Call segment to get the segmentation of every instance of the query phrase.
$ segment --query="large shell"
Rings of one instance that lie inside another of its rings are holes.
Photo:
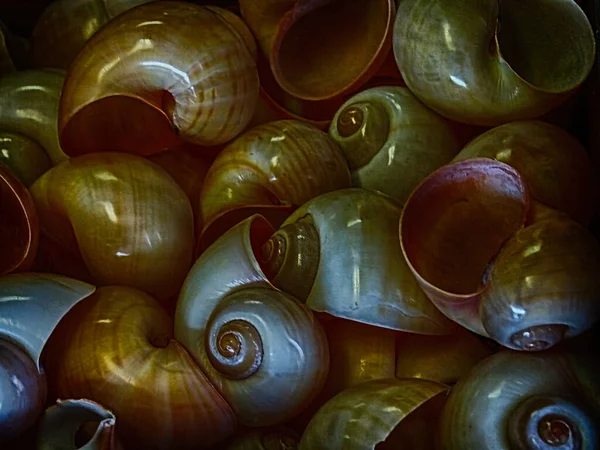
[[[205,448],[228,437],[235,429],[235,416],[225,401],[208,381],[182,346],[172,338],[172,322],[162,308],[152,297],[136,289],[120,286],[101,287],[67,317],[53,340],[47,370],[49,383],[53,393],[61,398],[87,398],[108,407],[119,420],[119,434],[128,448],[187,449]]]
[[[214,145],[226,142],[237,136],[251,120],[258,96],[259,82],[253,55],[238,28],[244,27],[242,21],[229,22],[230,13],[182,2],[149,2],[119,15],[92,37],[70,68],[60,106],[59,129],[61,143],[66,152],[71,155],[101,151],[121,151],[148,155],[179,144],[181,140],[200,145]]]
[[[576,448],[590,450],[598,447],[599,441],[597,416],[599,412],[597,375],[595,379],[596,386],[584,385],[579,370],[582,366],[568,355],[550,352],[531,354],[503,351],[481,362],[469,375],[454,387],[444,408],[441,419],[439,446],[440,450],[462,450],[474,448],[485,450],[506,450],[518,448],[550,449],[559,448]]]
[[[435,415],[439,409],[438,402],[443,401],[447,387],[436,382],[416,379],[399,380],[394,378],[367,382],[341,392],[322,407],[313,418],[301,439],[299,450],[355,450],[392,449],[401,448],[400,445],[413,449],[427,449],[433,442],[431,429],[435,427]],[[412,427],[406,427],[403,422],[408,422],[430,403],[435,403],[433,417],[423,417],[425,423],[411,423]]]
[[[376,73],[386,57],[391,45],[391,31],[396,7],[392,0],[371,0],[367,2],[350,2],[342,0],[240,0],[240,8],[243,16],[256,37],[264,54],[268,57],[273,75],[284,90],[301,99],[320,100],[334,97],[358,88]]]
[[[314,311],[325,312],[334,316],[377,326],[426,334],[448,334],[453,326],[428,299],[411,272],[402,254],[397,228],[402,208],[390,198],[378,193],[361,189],[346,189],[322,195],[306,203],[290,216],[271,240],[271,251],[266,247],[265,263],[275,285],[304,301]]]
[[[202,254],[192,268],[181,290],[175,317],[175,336],[188,350],[210,380],[230,404],[242,424],[254,426],[267,426],[281,423],[295,415],[313,399],[322,387],[328,372],[329,356],[327,341],[320,325],[309,310],[294,298],[273,288],[258,263],[255,254],[273,231],[267,221],[260,216],[253,216],[230,229]]]
[[[2,101],[0,105],[0,130],[5,131],[19,133],[33,140],[43,147],[54,164],[67,159],[60,146],[58,137],[57,124],[59,101],[64,80],[64,74],[58,71],[44,70],[26,70],[4,76],[0,80],[0,97]]]
[[[25,271],[30,268],[34,260],[38,246],[39,228],[38,217],[33,200],[27,189],[7,167],[0,163],[0,276],[15,271]]]
[[[280,225],[294,208],[323,193],[350,186],[350,175],[348,167],[338,147],[327,134],[308,124],[293,120],[283,120],[260,125],[248,131],[226,147],[218,156],[210,168],[204,183],[200,200],[202,227],[200,248],[204,249],[226,230],[240,221],[256,213],[264,214],[274,226]]]
[[[512,167],[492,159],[476,158],[447,165],[432,174],[415,191],[407,203],[400,222],[401,244],[411,269],[430,298],[446,315],[472,331],[491,338],[508,347],[524,350],[541,350],[552,346],[564,338],[582,333],[600,318],[600,306],[596,300],[600,294],[600,246],[591,233],[564,214],[539,204],[529,205],[528,192],[522,178]]]
[[[404,0],[399,3],[394,32],[394,53],[405,82],[412,92],[426,104],[444,116],[461,122],[491,126],[511,121],[539,117],[567,98],[586,79],[592,68],[595,55],[594,33],[585,14],[574,1],[518,0]]]
[[[351,169],[353,186],[380,191],[390,196],[401,203],[405,202],[418,183],[436,169],[450,162],[460,149],[460,144],[449,122],[421,103],[408,89],[401,87],[377,87],[363,91],[346,101],[336,113],[329,129],[329,134],[340,146]]]
[[[97,153],[74,158],[55,167],[44,175],[32,186],[31,191],[39,213],[42,232],[75,255],[81,255],[90,273],[99,284],[118,284],[136,287],[164,299],[177,292],[190,266],[193,248],[193,218],[190,204],[185,194],[172,178],[158,166],[141,157],[119,153]]]

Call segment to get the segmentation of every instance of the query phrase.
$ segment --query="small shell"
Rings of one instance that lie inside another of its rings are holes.
[[[377,87],[363,91],[346,101],[336,113],[329,130],[330,136],[339,144],[352,171],[353,186],[383,192],[403,204],[417,185],[430,173],[449,162],[459,152],[460,144],[447,120],[439,116],[420,102],[408,89],[401,87]]]
[[[79,400],[62,400],[58,399],[56,404],[47,409],[41,419],[37,440],[37,450],[115,450],[119,447],[115,435],[116,418],[112,412],[107,410],[100,405],[92,401],[83,399]],[[76,445],[76,434],[85,423],[98,421],[98,423],[92,436],[82,445]]]
[[[26,70],[4,76],[0,80],[0,97],[2,101],[0,105],[0,130],[19,133],[33,140],[43,147],[54,164],[61,162],[68,158],[61,149],[58,138],[57,124],[58,106],[65,77],[62,72],[47,70]]]
[[[376,448],[398,449],[400,442],[408,448],[428,448],[424,440],[432,441],[432,430],[435,425],[435,418],[425,417],[426,423],[418,428],[426,433],[419,435],[422,447],[415,447],[410,435],[416,430],[399,430],[408,434],[398,433],[401,423],[409,419],[428,403],[436,402],[443,400],[447,387],[436,382],[416,379],[387,379],[367,382],[341,392],[322,407],[313,418],[301,439],[299,450],[372,450]],[[384,443],[389,437],[397,446],[384,447]]]
[[[321,194],[350,186],[350,173],[337,145],[323,132],[310,125],[298,121],[286,120],[260,125],[248,131],[226,147],[218,156],[210,168],[205,180],[200,200],[200,208],[202,221],[201,248],[205,248],[227,229],[245,218],[257,213],[263,214],[276,226],[280,225],[294,208]]]
[[[259,266],[255,253],[273,230],[265,219],[258,215],[245,220],[228,231],[203,253],[193,266],[181,290],[175,317],[175,336],[187,349],[217,389],[231,405],[241,424],[255,426],[269,426],[284,422],[295,415],[314,398],[322,387],[328,372],[329,356],[326,337],[320,325],[309,310],[294,298],[273,288]]]

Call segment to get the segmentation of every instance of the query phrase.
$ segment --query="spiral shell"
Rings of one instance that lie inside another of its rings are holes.
[[[329,361],[327,342],[323,330],[310,311],[294,298],[273,288],[256,259],[255,253],[273,231],[267,221],[260,216],[253,216],[230,229],[201,255],[192,268],[181,290],[175,316],[175,337],[184,345],[216,388],[230,404],[242,424],[254,426],[266,426],[278,424],[294,416],[319,392],[327,376]]]
[[[156,295],[162,300],[177,292],[190,266],[193,248],[193,218],[190,204],[185,194],[172,178],[158,166],[141,157],[119,153],[97,153],[74,158],[55,167],[44,175],[30,188],[39,214],[42,232],[76,256],[80,255],[97,284],[117,284],[135,287]]]
[[[593,449],[599,445],[597,416],[600,406],[596,401],[598,390],[590,390],[590,386],[583,386],[578,371],[581,367],[570,355],[551,352],[532,354],[503,351],[481,362],[469,375],[454,387],[442,412],[440,427],[439,448],[445,450],[476,448],[484,450],[507,450],[515,448],[549,450],[559,448]]]
[[[460,144],[448,121],[441,117],[421,103],[408,89],[401,87],[377,87],[363,91],[346,101],[336,113],[329,129],[329,134],[340,146],[351,169],[353,186],[380,191],[403,203],[407,200],[410,194],[422,179],[438,168],[448,163],[459,152]]]
[[[156,300],[139,290],[122,286],[108,286],[100,288],[65,319],[52,341],[51,356],[47,362],[48,381],[54,394],[63,398],[85,398],[98,402],[111,410],[119,420],[119,434],[127,448],[187,449],[205,448],[226,438],[233,433],[236,423],[235,416],[225,401],[208,381],[182,346],[172,338],[172,322]]]
[[[59,126],[60,142],[70,156],[100,151],[119,151],[149,155],[180,144],[181,140],[200,145],[215,145],[229,141],[242,132],[252,118],[258,97],[259,83],[253,55],[238,28],[243,26],[240,20],[231,24],[227,19],[232,15],[220,14],[217,10],[182,2],[172,1],[143,4],[116,17],[91,38],[70,68],[60,105]]]
[[[256,213],[263,214],[275,226],[280,225],[294,208],[323,193],[350,186],[350,173],[337,145],[323,132],[308,124],[293,120],[283,120],[260,125],[248,131],[226,147],[218,156],[210,168],[204,183],[200,200],[202,227],[200,248],[204,249],[222,233],[238,222]]]
[[[290,216],[266,246],[275,249],[266,252],[263,264],[276,286],[306,302],[308,308],[342,318],[393,329],[429,334],[448,334],[454,327],[427,298],[410,271],[400,248],[397,227],[401,212],[401,207],[388,197],[372,191],[354,188],[336,191],[318,197],[306,203]]]
[[[600,269],[600,246],[592,234],[564,214],[536,203],[530,207],[528,191],[521,176],[510,166],[492,159],[474,158],[447,165],[432,174],[416,189],[407,203],[400,222],[400,234],[403,251],[414,274],[429,297],[446,315],[472,331],[491,338],[508,347],[521,350],[544,350],[567,338],[582,333],[600,319],[600,307],[596,299],[600,294],[600,280],[596,275]]]
[[[408,87],[420,100],[445,117],[461,122],[477,125],[494,126],[511,121],[540,117],[565,100],[585,81],[592,69],[595,55],[595,42],[593,30],[585,14],[575,2],[535,0],[525,2],[512,0],[435,0],[428,2],[416,0],[399,2],[394,29],[394,52],[398,66]]]

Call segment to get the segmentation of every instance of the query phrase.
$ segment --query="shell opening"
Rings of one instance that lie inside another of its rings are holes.
[[[598,443],[595,431],[596,425],[591,417],[577,405],[569,400],[557,397],[532,397],[519,404],[510,417],[509,428],[509,437],[512,448],[527,450],[580,450],[584,448],[595,448]]]
[[[210,326],[209,338],[207,342],[207,354],[214,367],[225,376],[234,379],[244,379],[250,377],[260,368],[263,357],[263,344],[258,330],[251,324],[243,320],[234,320],[223,324],[219,328]]]
[[[102,421],[103,420],[98,419],[94,420],[87,421],[80,425],[75,433],[74,438],[74,444],[78,450],[83,447],[90,442],[99,428]]]
[[[518,349],[526,351],[538,351],[545,350],[555,345],[563,340],[565,335],[568,330],[568,325],[552,324],[550,325],[542,325],[534,326],[518,332],[512,335],[511,341]]]

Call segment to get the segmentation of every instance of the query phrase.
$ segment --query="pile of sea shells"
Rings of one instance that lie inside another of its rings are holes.
[[[400,450],[591,450],[600,448],[600,368],[592,340],[600,317],[600,244],[591,229],[600,200],[597,170],[577,131],[596,54],[595,34],[586,14],[574,0],[244,0],[236,1],[56,0],[48,5],[27,37],[17,34],[0,14],[0,102],[0,448],[52,450]]]

